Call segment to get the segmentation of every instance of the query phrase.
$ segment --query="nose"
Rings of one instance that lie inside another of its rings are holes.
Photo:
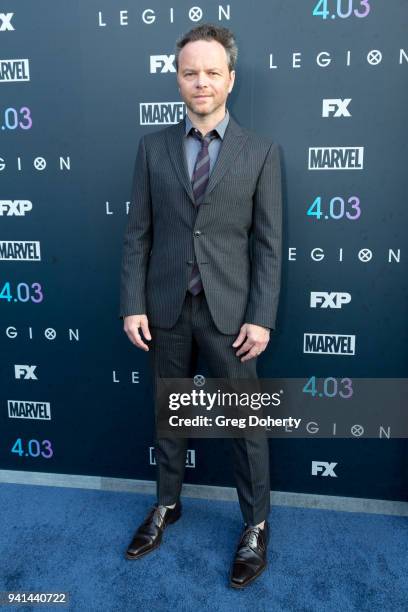
[[[198,72],[197,74],[196,85],[198,88],[202,88],[208,85],[208,78],[205,72]]]

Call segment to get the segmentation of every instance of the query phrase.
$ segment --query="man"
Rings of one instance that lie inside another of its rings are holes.
[[[154,378],[191,378],[195,373],[198,350],[202,351],[212,376],[219,378],[257,378],[256,358],[265,350],[275,323],[280,288],[281,256],[281,177],[278,145],[239,126],[226,109],[226,100],[234,85],[237,48],[231,30],[205,23],[191,30],[177,42],[176,55],[177,83],[188,112],[180,123],[141,137],[134,172],[131,206],[124,241],[121,274],[120,315],[124,320],[124,330],[133,344],[149,353]],[[259,436],[255,439],[241,438],[232,440],[233,464],[239,502],[245,523],[230,572],[230,586],[244,588],[265,569],[269,527],[270,492],[268,440]],[[127,558],[139,558],[160,545],[164,529],[181,517],[180,495],[185,467],[187,439],[158,438],[155,445],[157,468],[157,501],[135,533],[126,553]]]

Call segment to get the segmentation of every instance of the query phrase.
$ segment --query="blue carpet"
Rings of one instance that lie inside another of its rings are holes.
[[[157,611],[288,611],[293,612],[408,611],[408,518],[273,506],[270,516],[271,536],[268,555],[269,566],[262,576],[245,590],[237,591],[228,588],[228,571],[241,529],[241,514],[237,503],[182,498],[183,516],[177,523],[168,527],[160,548],[139,560],[125,560],[124,552],[133,533],[155,499],[149,495],[28,485],[0,484],[1,529],[0,536],[1,566],[0,591],[69,591],[71,603],[57,609],[101,612],[138,610]],[[2,606],[0,610],[56,610],[56,606]]]

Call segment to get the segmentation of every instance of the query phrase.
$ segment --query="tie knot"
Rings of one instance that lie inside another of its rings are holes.
[[[200,131],[195,128],[192,128],[191,132],[193,136],[194,137],[201,142],[202,146],[208,146],[213,139],[218,138],[218,134],[216,130],[211,131],[203,137]]]

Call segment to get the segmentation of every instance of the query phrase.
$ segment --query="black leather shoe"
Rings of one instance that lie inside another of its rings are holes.
[[[242,534],[237,548],[232,566],[230,577],[230,586],[236,588],[244,588],[261,574],[266,567],[267,563],[267,546],[269,539],[269,524],[265,520],[264,529],[258,527],[245,525],[244,530]]]
[[[181,517],[181,503],[179,500],[173,508],[169,508],[155,504],[150,510],[143,523],[139,526],[132,539],[126,551],[126,558],[131,559],[137,559],[147,554],[159,546],[161,542],[163,532],[167,525],[175,522]]]

